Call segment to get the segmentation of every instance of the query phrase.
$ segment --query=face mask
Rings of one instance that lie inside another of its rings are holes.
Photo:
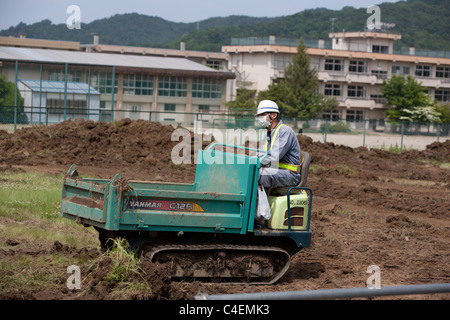
[[[270,126],[271,122],[267,121],[267,117],[265,116],[259,116],[258,121],[260,126],[264,128],[268,128]]]

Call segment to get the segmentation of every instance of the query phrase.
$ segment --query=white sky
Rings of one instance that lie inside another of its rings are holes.
[[[70,14],[65,13],[70,5],[78,5],[81,10],[81,22],[85,23],[119,14],[136,12],[144,15],[155,16],[174,22],[194,22],[213,17],[224,17],[232,15],[245,15],[255,17],[276,17],[290,15],[300,12],[306,9],[311,9],[322,7],[334,10],[339,10],[346,6],[352,6],[356,8],[365,8],[385,2],[396,2],[400,0],[341,0],[337,1],[329,0],[302,1],[298,0],[165,0],[112,0],[108,1],[104,0],[0,0],[0,31],[21,23],[31,24],[47,18],[56,24],[65,23]]]

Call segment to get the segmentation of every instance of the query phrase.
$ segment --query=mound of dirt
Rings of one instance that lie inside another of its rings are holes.
[[[7,165],[42,165],[46,166],[57,165],[69,166],[73,164],[103,168],[115,168],[117,172],[124,168],[133,167],[133,170],[151,170],[155,181],[164,180],[168,177],[168,172],[176,171],[177,174],[169,174],[176,181],[183,181],[192,179],[196,168],[188,166],[175,166],[171,160],[171,151],[178,141],[171,141],[171,135],[175,128],[148,121],[123,119],[115,123],[96,122],[89,120],[76,119],[49,126],[37,126],[18,130],[13,134],[9,134],[5,131],[0,131],[0,163]]]

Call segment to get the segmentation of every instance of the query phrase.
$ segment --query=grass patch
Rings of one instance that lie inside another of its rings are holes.
[[[33,216],[36,218],[49,220],[61,217],[59,212],[60,206],[62,179],[64,175],[51,176],[40,173],[4,173],[0,175],[0,216],[4,216],[17,221],[22,221]]]
[[[4,172],[0,174],[0,218],[6,218],[7,223],[0,223],[0,247],[3,246],[2,239],[14,239],[19,241],[44,241],[50,244],[57,240],[72,246],[80,246],[97,245],[97,235],[93,228],[85,228],[77,224],[70,220],[62,218],[60,209],[63,175],[50,175],[34,172],[16,173]]]
[[[433,167],[437,166],[442,169],[445,169],[450,170],[450,162],[443,162],[439,163],[434,159],[430,160],[421,160],[419,161],[425,165],[425,166],[429,167]]]
[[[134,275],[138,275],[141,269],[137,266],[139,260],[134,253],[128,250],[129,245],[126,239],[116,238],[118,239],[110,239],[113,243],[111,249],[107,252],[107,256],[111,257],[113,262],[113,266],[110,272],[107,276],[107,280],[122,282],[130,281]]]
[[[397,142],[395,145],[390,144],[387,148],[384,142],[383,143],[380,148],[383,151],[388,151],[394,153],[400,154],[402,151],[407,150],[406,146],[403,146],[403,148],[400,147]],[[412,147],[411,148],[412,150]]]

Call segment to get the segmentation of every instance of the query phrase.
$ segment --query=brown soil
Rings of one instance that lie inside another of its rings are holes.
[[[166,270],[145,262],[141,266],[143,273],[136,277],[136,282],[145,280],[152,288],[152,293],[131,295],[130,299],[191,299],[199,292],[213,294],[363,287],[369,275],[365,272],[370,265],[378,265],[381,269],[381,286],[450,282],[450,167],[450,140],[429,145],[425,151],[404,151],[398,154],[380,150],[360,148],[355,149],[330,143],[322,144],[304,136],[299,136],[301,148],[313,156],[307,185],[314,191],[311,227],[313,234],[312,246],[295,255],[288,273],[275,285],[265,286],[209,284],[198,282],[169,282]],[[78,164],[80,174],[101,178],[111,178],[119,172],[129,180],[179,182],[194,182],[195,165],[174,165],[171,161],[171,150],[179,142],[171,140],[172,127],[144,121],[130,121],[126,119],[114,124],[79,120],[67,121],[57,125],[20,129],[14,135],[0,130],[0,170],[37,171],[53,174],[66,173],[71,164]],[[82,295],[69,291],[65,285],[66,274],[61,274],[61,289],[34,292],[23,289],[0,293],[0,299],[114,299],[114,291],[121,285],[103,279],[112,264],[107,257],[103,258],[95,248],[69,248],[65,245],[56,243],[52,248],[44,248],[39,244],[29,243],[28,254],[39,256],[55,250],[66,255],[84,255],[88,258],[96,257],[98,262],[88,270],[80,270],[87,278],[88,289]],[[0,250],[0,259],[12,259],[21,251],[14,249],[15,239],[8,239],[9,250]],[[398,299],[450,299],[450,294],[394,297]]]

